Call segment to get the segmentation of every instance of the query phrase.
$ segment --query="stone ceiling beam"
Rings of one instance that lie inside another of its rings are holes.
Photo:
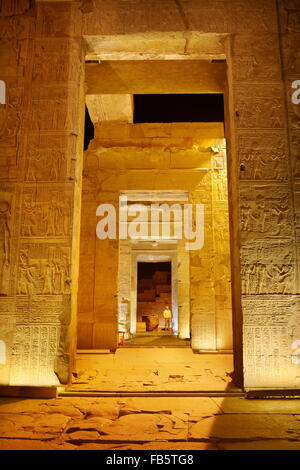
[[[106,61],[98,63],[86,63],[86,89],[87,94],[112,94],[167,93],[221,93],[225,91],[226,77],[226,62],[220,62],[212,63],[207,61]]]
[[[86,95],[86,102],[91,119],[94,124],[104,121],[120,121],[129,123],[133,123],[133,102],[132,95],[128,94],[117,94],[95,95],[89,94],[91,95]]]
[[[202,33],[198,31],[157,32],[151,32],[143,33],[108,35],[89,35],[84,33],[84,37],[86,44],[86,60],[164,60],[219,59],[225,59],[225,52],[224,43],[226,34]]]

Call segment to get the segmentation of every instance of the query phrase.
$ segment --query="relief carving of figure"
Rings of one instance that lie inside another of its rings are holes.
[[[50,205],[46,204],[44,205],[43,210],[43,218],[42,218],[44,226],[44,233],[47,235],[55,235],[56,231],[56,219],[52,201]]]
[[[69,290],[70,279],[69,270],[69,265],[68,260],[66,256],[64,256],[63,259],[57,259],[55,262],[55,273],[57,280],[57,291],[62,294],[67,293]]]
[[[11,237],[10,222],[11,216],[10,209],[10,205],[7,201],[3,200],[0,203],[0,295],[8,295],[9,273],[10,264],[11,260],[11,244],[10,235]]]
[[[29,264],[28,256],[24,253],[21,253],[20,257],[19,270],[19,277],[18,294],[25,294],[32,298],[36,290],[36,266]]]
[[[250,294],[255,292],[255,282],[257,270],[257,266],[255,264],[251,265],[245,265],[245,267],[243,271],[243,279],[244,291],[246,294]]]
[[[54,151],[51,156],[50,163],[50,171],[49,178],[52,180],[58,180],[60,176],[61,172],[62,165],[65,159],[61,151]]]
[[[27,171],[26,176],[26,180],[30,181],[34,181],[38,179],[38,177],[41,166],[43,166],[43,163],[40,152],[36,149],[33,149],[29,154]]]
[[[273,266],[272,275],[272,279],[276,293],[284,293],[282,294],[289,292],[291,288],[291,279],[292,275],[293,267],[289,265],[275,265]]]
[[[271,213],[275,218],[274,227],[276,227],[276,229],[274,235],[279,235],[283,229],[287,227],[287,216],[289,209],[289,205],[288,200],[286,197],[282,197],[278,202],[275,201],[272,205],[271,209]]]
[[[40,223],[42,216],[42,209],[39,203],[33,201],[31,197],[30,199],[24,200],[24,212],[22,226],[22,236],[34,236],[39,234]]]
[[[51,260],[47,260],[42,263],[41,268],[41,277],[43,281],[43,294],[50,294],[54,293],[54,266],[52,261]]]
[[[266,206],[266,204],[263,196],[259,195],[257,197],[255,209],[252,213],[251,216],[252,220],[256,222],[256,229],[261,232],[264,232],[266,228],[266,221],[268,213]]]

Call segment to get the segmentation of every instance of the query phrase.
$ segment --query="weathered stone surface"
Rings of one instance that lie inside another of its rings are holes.
[[[253,440],[276,439],[287,439],[292,437],[300,439],[300,423],[292,416],[272,415],[274,416],[258,415],[221,415],[204,419],[191,427],[189,435],[191,439],[208,440],[212,439],[229,440]]]
[[[1,233],[0,238],[0,341],[4,341],[6,350],[5,364],[1,364],[1,383],[15,385],[59,385],[59,380],[67,382],[76,345],[74,303],[77,288],[80,200],[84,95],[83,60],[83,35],[87,45],[87,58],[99,62],[86,68],[108,68],[113,84],[128,95],[131,75],[122,73],[129,85],[112,73],[119,66],[129,71],[129,61],[140,63],[145,75],[134,74],[136,90],[145,91],[144,81],[150,91],[168,90],[163,77],[176,68],[176,60],[185,71],[192,65],[199,71],[200,61],[204,61],[202,70],[226,70],[226,63],[215,63],[215,59],[227,60],[230,102],[226,109],[227,146],[230,150],[229,180],[231,220],[234,300],[237,320],[234,333],[238,351],[239,376],[244,375],[246,387],[299,388],[299,372],[293,363],[291,331],[298,314],[282,301],[280,328],[268,322],[278,304],[275,297],[299,296],[299,251],[294,250],[299,234],[298,188],[299,182],[299,105],[292,102],[292,83],[299,78],[299,3],[295,0],[273,0],[241,1],[212,0],[176,2],[172,0],[125,2],[120,0],[89,2],[36,2],[2,0],[0,13],[1,47],[0,60],[1,78],[6,84],[6,104],[1,105],[0,122]],[[126,125],[117,131],[115,126],[102,127],[93,144],[100,138],[102,147],[111,148],[114,139],[124,147],[140,147],[143,140],[145,145],[166,150],[166,159],[152,157],[150,173],[135,167],[129,173],[126,162],[121,172],[97,174],[98,156],[87,152],[88,184],[82,200],[90,193],[104,197],[120,189],[150,186],[155,189],[164,187],[199,191],[202,196],[212,193],[214,201],[207,205],[206,245],[202,252],[203,267],[209,272],[212,264],[208,259],[214,253],[229,253],[228,237],[218,222],[221,203],[227,200],[224,179],[212,177],[222,163],[222,157],[212,158],[212,165],[203,177],[204,160],[198,168],[183,168],[179,156],[173,155],[172,168],[167,168],[172,147],[191,148],[200,140],[205,147],[212,137],[207,126],[201,138],[195,131],[196,125],[185,124],[182,135],[171,135],[177,126],[172,123],[166,126],[147,126],[137,127],[130,133]],[[103,245],[108,258],[99,253],[95,263],[86,266],[87,272],[95,264],[97,277],[83,273],[81,285],[85,291],[86,311],[79,309],[79,339],[92,347],[103,344],[111,350],[117,347],[117,282],[118,244],[111,240]],[[191,296],[182,303],[185,324],[192,310],[193,346],[215,348],[231,346],[232,338],[227,332],[217,339],[214,330],[228,332],[230,321],[230,307],[223,307],[229,298],[228,258],[216,258],[214,267],[217,280],[215,286],[209,277],[206,284],[191,290]],[[186,90],[198,92],[199,83],[207,85],[210,91],[220,90],[219,75],[193,73],[191,80],[186,73]],[[259,313],[261,302],[252,302],[250,312],[245,305],[240,308],[240,280],[244,294],[258,298],[274,294],[263,317]],[[182,77],[173,73],[168,86],[178,86]],[[189,280],[182,275],[181,294],[188,291]],[[95,238],[84,237],[82,246],[95,246]],[[158,76],[155,62],[160,62],[166,73]],[[94,285],[103,287],[103,298],[99,299]],[[139,159],[132,148],[133,163]],[[241,324],[247,325],[242,335]],[[191,268],[196,258],[191,256]],[[81,310],[87,320],[80,318]],[[193,276],[204,276],[194,271]]]
[[[95,431],[100,432],[104,426],[110,425],[112,422],[112,420],[105,418],[97,416],[95,417],[88,418],[84,420],[76,420],[71,422],[66,429],[67,434],[68,433],[72,433],[79,431]]]
[[[73,450],[78,448],[70,444],[66,443],[65,442],[63,446],[52,442],[43,441],[34,439],[22,439],[15,438],[11,439],[0,439],[0,450],[48,450],[46,451],[55,450],[59,450],[63,448],[63,450]]]
[[[219,448],[215,444],[211,443],[201,442],[182,442],[178,441],[174,442],[161,442],[155,441],[157,442],[152,442],[146,443],[142,445],[134,444],[127,445],[124,449],[133,450],[157,450],[159,447],[159,450],[196,450],[194,451],[201,450],[216,450]]]
[[[127,415],[139,413],[142,411],[137,408],[129,407],[124,407],[120,408],[119,413],[119,417]]]
[[[166,439],[177,440],[185,439],[187,435],[187,428],[182,423],[182,428],[178,429],[175,428],[173,420],[168,416],[160,414],[147,414],[142,413],[138,414],[134,414],[123,416],[109,426],[104,426],[102,430],[105,435],[101,437],[108,440],[111,439],[118,441],[131,441],[135,442],[157,440],[162,440]]]
[[[127,450],[128,448],[129,447],[125,444],[117,443],[107,443],[100,441],[98,442],[94,442],[81,444],[77,446],[77,450]]]
[[[66,440],[69,442],[79,444],[87,442],[94,442],[99,440],[100,436],[98,432],[85,430],[86,431],[76,431],[66,435]]]
[[[231,385],[232,356],[219,354],[211,355],[194,354],[190,348],[158,348],[153,347],[145,349],[127,348],[117,350],[115,354],[102,355],[97,358],[98,371],[105,370],[105,374],[90,374],[90,367],[95,365],[94,356],[89,354],[80,354],[78,364],[87,380],[85,383],[76,382],[68,388],[73,391],[92,390],[106,391],[113,390],[127,391],[160,390],[178,390],[182,391],[217,390],[238,389]],[[200,402],[191,399],[196,409],[201,409],[199,416],[203,416],[202,409],[205,416],[218,411],[218,407],[210,398],[201,398]],[[151,404],[156,402],[147,400],[147,409],[144,402],[136,399],[131,402],[133,408],[138,406],[139,410],[151,411]],[[163,400],[164,407],[160,411],[171,411],[170,405],[174,399]],[[103,407],[101,398],[97,403],[101,404],[100,409],[101,414]],[[91,406],[97,405],[95,399]],[[175,379],[169,378],[171,374]],[[176,380],[177,376],[181,380]],[[191,411],[197,413],[195,409]]]
[[[40,406],[39,411],[44,413],[51,414],[62,414],[62,415],[74,418],[78,418],[83,417],[83,415],[81,411],[74,406],[70,405],[64,405],[54,404],[56,405],[48,404],[50,405],[47,404]]]
[[[222,413],[237,414],[242,413],[253,414],[261,413],[268,414],[266,413],[275,414],[287,414],[300,415],[299,401],[292,399],[283,399],[261,400],[254,400],[250,399],[246,400],[243,398],[234,397],[230,397],[230,399],[222,397],[214,397],[213,401],[219,406]]]
[[[51,439],[62,432],[70,419],[71,418],[60,414],[47,414],[43,413],[25,414],[18,414],[10,413],[8,414],[0,414],[0,432],[2,437],[7,438],[11,438],[15,437],[27,439]]]
[[[117,418],[119,415],[119,408],[115,406],[109,406],[98,404],[93,404],[88,408],[87,413],[87,417],[100,417],[113,420]]]
[[[37,432],[41,432],[45,431],[51,433],[56,433],[60,432],[65,429],[66,425],[72,419],[68,416],[65,416],[61,414],[55,413],[51,413],[49,414],[38,414],[34,419],[34,428]]]
[[[32,400],[22,400],[22,413],[1,412],[1,406],[8,399],[0,399],[0,449],[91,450],[198,450],[247,449],[259,450],[300,449],[300,418],[297,399],[282,400],[248,400],[241,398],[190,398],[186,400],[179,398],[107,398],[102,402],[102,406],[111,407],[118,407],[131,413],[112,420],[99,416],[92,416],[79,419],[52,413],[51,406],[57,403],[80,406],[82,415],[86,416],[88,409],[96,402],[95,398],[74,397],[65,399],[38,400],[38,405],[44,412],[32,409]],[[170,404],[170,410],[164,410],[166,404]],[[215,414],[209,417],[208,412]]]
[[[91,119],[94,124],[98,122],[105,121],[116,121],[133,122],[133,103],[132,96],[128,94],[106,95],[101,95],[86,95],[86,102]]]

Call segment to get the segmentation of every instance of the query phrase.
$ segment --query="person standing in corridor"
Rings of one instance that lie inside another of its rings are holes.
[[[165,330],[168,330],[169,332],[171,325],[171,321],[172,315],[171,310],[170,310],[168,305],[166,305],[166,307],[163,313],[164,318],[165,322]]]

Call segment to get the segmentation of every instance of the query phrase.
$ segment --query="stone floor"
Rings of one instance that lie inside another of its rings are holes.
[[[196,354],[189,348],[156,348],[118,348],[115,354],[77,354],[77,374],[72,385],[68,390],[79,391],[156,391],[220,391],[237,390],[231,382],[231,373],[233,369],[233,358],[231,354]]]
[[[0,449],[72,449],[76,450],[101,449],[137,450],[141,449],[164,450],[221,450],[225,449],[286,450],[300,449],[300,399],[275,399],[255,400],[232,396],[238,390],[231,382],[232,354],[194,354],[190,348],[126,348],[117,350],[116,354],[77,354],[77,377],[69,389],[75,396],[47,399],[0,398]],[[180,392],[183,396],[154,397],[120,396],[121,392],[130,393],[160,392]],[[76,392],[90,394],[94,391],[104,394],[108,390],[115,391],[116,396],[76,396]],[[201,397],[184,396],[184,392],[203,392]],[[225,395],[218,398],[208,391]]]
[[[190,347],[190,340],[179,339],[177,336],[172,334],[172,332],[168,332],[161,331],[159,332],[155,332],[139,333],[135,334],[133,338],[126,340],[122,348],[133,347],[158,347],[162,346],[169,347]]]
[[[244,398],[211,398],[207,397],[197,398],[107,398],[74,397],[70,398],[34,399],[0,398],[0,449],[42,449],[47,450],[64,449],[85,450],[91,449],[138,450],[142,449],[163,450],[222,450],[226,449],[261,450],[300,450],[300,402],[296,399],[282,399],[248,400]]]

